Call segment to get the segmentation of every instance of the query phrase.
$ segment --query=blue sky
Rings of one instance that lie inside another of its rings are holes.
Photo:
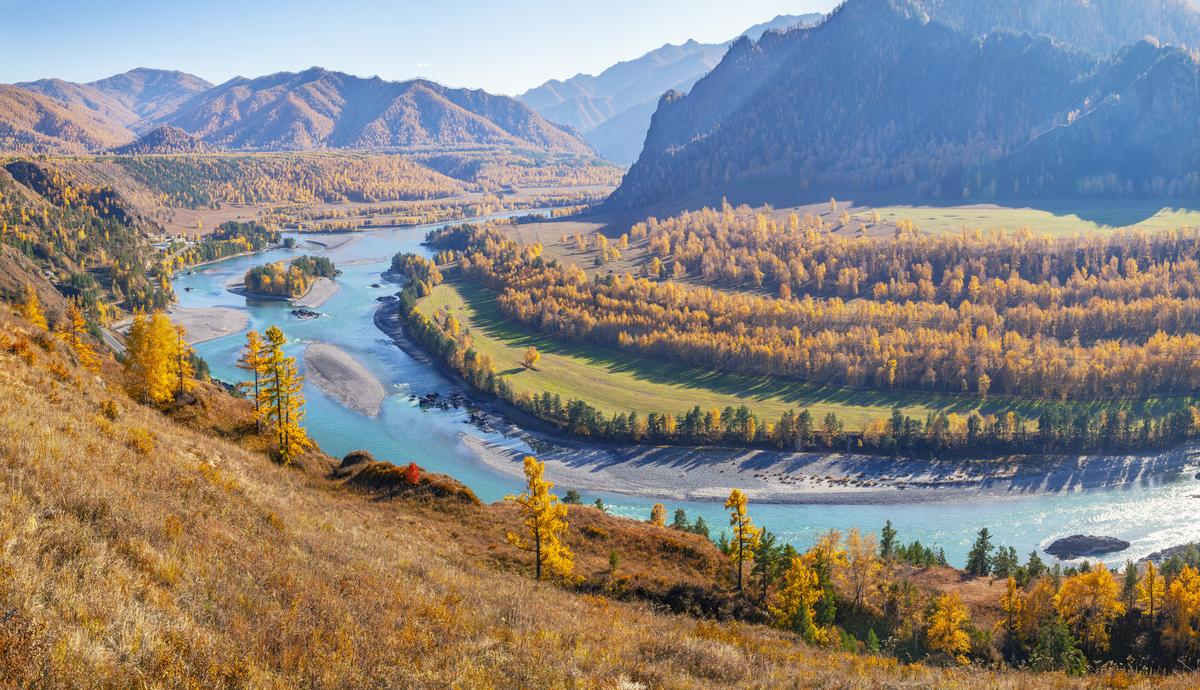
[[[580,72],[594,73],[619,60],[632,58],[668,42],[679,43],[691,38],[705,42],[722,41],[776,15],[831,10],[836,0],[607,0],[587,2],[544,0],[347,0],[320,2],[305,0],[0,0],[4,59],[0,61],[0,82],[14,82],[54,76],[74,81],[89,81],[140,66],[180,69],[219,83],[237,75],[254,76],[282,70],[298,70],[317,65],[360,75],[399,79],[421,76],[454,86],[476,87],[513,95],[551,78],[565,78]]]

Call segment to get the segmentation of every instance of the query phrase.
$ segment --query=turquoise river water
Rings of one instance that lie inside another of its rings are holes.
[[[388,394],[380,414],[373,418],[351,411],[307,383],[307,426],[312,437],[329,453],[337,457],[356,449],[367,449],[378,458],[405,464],[411,460],[431,470],[449,474],[468,484],[484,501],[495,501],[519,489],[517,481],[482,464],[462,439],[469,436],[520,448],[525,442],[483,432],[468,423],[464,410],[421,409],[408,395],[454,388],[440,373],[402,352],[373,323],[378,297],[393,294],[397,289],[379,278],[397,251],[430,254],[420,243],[433,225],[355,233],[351,241],[338,247],[335,234],[315,238],[335,248],[328,250],[297,235],[299,247],[228,259],[179,275],[174,284],[182,307],[226,306],[246,311],[255,330],[277,323],[289,336],[288,350],[299,359],[305,343],[324,342],[338,346],[360,361],[384,384]],[[827,528],[876,530],[890,518],[905,543],[914,539],[943,547],[951,563],[961,565],[977,530],[987,525],[998,543],[1016,546],[1022,557],[1056,538],[1077,533],[1116,536],[1134,543],[1132,548],[1111,558],[1115,561],[1140,557],[1158,549],[1200,539],[1197,511],[1200,506],[1200,484],[1190,471],[1172,480],[1152,480],[1126,487],[1059,494],[893,505],[750,505],[753,519],[802,548]],[[225,290],[226,282],[243,274],[251,266],[304,254],[325,254],[340,268],[340,292],[318,309],[325,317],[305,321],[293,317],[286,302],[250,300]],[[241,372],[234,365],[245,337],[237,334],[198,344],[195,349],[209,362],[213,375],[225,381],[238,381]],[[600,496],[614,514],[646,519],[654,501],[630,496],[582,491],[587,503]],[[715,534],[728,522],[719,503],[669,503],[668,513],[681,506],[693,517],[703,515]]]

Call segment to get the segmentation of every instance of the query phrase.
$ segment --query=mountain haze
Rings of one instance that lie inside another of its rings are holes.
[[[1107,56],[1145,37],[1153,37],[1164,43],[1179,46],[1200,47],[1200,13],[1194,0],[986,0],[920,0],[920,4],[933,18],[971,34],[982,34],[1004,29],[1027,33],[1049,35],[1062,42]]]
[[[687,94],[669,93],[660,101],[641,156],[608,203],[630,209],[684,197],[784,199],[822,193],[840,193],[907,188],[935,198],[980,198],[1007,194],[1098,193],[1096,178],[1118,178],[1123,194],[1195,187],[1195,110],[1182,110],[1195,100],[1197,64],[1191,54],[1145,43],[1105,60],[1042,36],[997,32],[978,38],[931,19],[923,6],[910,0],[849,0],[820,26],[736,42],[719,65]],[[992,165],[1018,154],[1035,167]],[[1097,149],[1105,151],[1103,166],[1098,164]]]
[[[551,80],[518,96],[521,101],[532,107],[549,120],[569,126],[579,131],[605,158],[625,165],[635,160],[659,97],[668,90],[687,91],[699,79],[719,63],[731,43],[703,44],[692,40],[680,45],[667,44],[638,58],[616,64],[597,75],[580,74],[566,80]],[[781,15],[770,21],[753,26],[741,35],[757,40],[766,32],[817,23],[824,15],[813,13],[802,15]]]

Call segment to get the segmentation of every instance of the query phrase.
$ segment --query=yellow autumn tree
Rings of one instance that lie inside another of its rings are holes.
[[[158,312],[148,317],[140,313],[135,315],[127,338],[125,365],[128,389],[131,395],[145,402],[164,404],[173,400],[180,385],[181,378],[186,378],[189,368],[181,371],[180,335],[165,314]]]
[[[816,623],[815,607],[822,595],[818,574],[803,557],[793,557],[784,574],[783,585],[779,593],[779,604],[769,609],[777,625],[798,634],[809,643],[822,644],[828,641],[828,633]]]
[[[537,364],[540,360],[541,356],[538,350],[534,346],[529,346],[525,351],[523,357],[523,363],[526,368],[530,369],[534,369]]]
[[[1111,572],[1102,563],[1097,563],[1092,569],[1066,579],[1062,582],[1055,600],[1055,607],[1085,648],[1093,653],[1107,651],[1109,644],[1108,626],[1113,619],[1125,612],[1125,604],[1121,602],[1119,588]]]
[[[181,324],[174,324],[175,338],[173,374],[176,384],[177,395],[181,396],[194,388],[194,379],[195,373],[192,361],[193,351],[186,339],[186,330]]]
[[[851,587],[853,607],[857,610],[867,603],[866,599],[869,588],[875,581],[882,568],[878,555],[878,545],[874,534],[864,534],[857,528],[852,528],[848,534],[846,540],[846,563],[844,567],[844,578]]]
[[[1138,605],[1141,609],[1143,614],[1153,623],[1156,617],[1161,611],[1166,593],[1166,583],[1153,561],[1147,561],[1145,570],[1136,588]]]
[[[935,602],[927,632],[928,643],[931,650],[943,653],[962,664],[969,663],[966,654],[970,649],[970,637],[963,627],[969,622],[969,615],[957,592],[940,595]]]
[[[100,371],[100,360],[95,350],[88,341],[87,337],[88,333],[86,320],[82,311],[74,301],[68,304],[66,318],[61,322],[62,328],[60,336],[68,345],[84,368],[94,374]]]
[[[266,355],[261,334],[254,330],[247,332],[246,346],[241,356],[237,362],[237,367],[247,372],[251,380],[238,383],[238,387],[251,395],[255,408],[256,427],[261,431],[262,411],[260,396],[260,379],[264,372],[266,361]]]
[[[1011,658],[1020,643],[1021,634],[1020,629],[1022,615],[1025,609],[1025,598],[1014,577],[1010,575],[1007,579],[1005,592],[1001,599],[1001,609],[1004,615],[1003,619],[997,623],[996,627],[1004,631],[1004,647],[1007,657]]]
[[[311,445],[302,423],[304,418],[303,377],[299,376],[295,359],[284,354],[283,347],[287,338],[277,326],[271,326],[266,332],[266,352],[261,373],[262,378],[259,395],[259,402],[263,417],[274,428],[280,460],[287,465]]]
[[[654,525],[660,527],[665,526],[666,512],[665,506],[661,503],[657,503],[652,506],[650,522]]]
[[[730,513],[730,525],[733,531],[733,536],[730,545],[730,555],[737,565],[737,588],[740,592],[743,588],[743,573],[746,562],[757,546],[761,531],[753,523],[747,512],[748,501],[746,495],[738,489],[733,489],[730,494],[724,506]]]
[[[24,287],[24,294],[22,303],[19,306],[19,313],[25,318],[37,326],[43,329],[48,329],[48,324],[46,318],[43,312],[35,290],[27,284]]]
[[[1173,650],[1179,657],[1195,661],[1200,654],[1200,572],[1190,566],[1185,565],[1183,569],[1172,581],[1163,604],[1163,609],[1166,616],[1165,637]]]
[[[527,483],[525,492],[517,496],[506,496],[505,500],[518,504],[522,515],[527,535],[507,534],[508,542],[520,549],[534,553],[535,559],[535,579],[541,580],[544,572],[559,577],[569,577],[573,568],[573,554],[561,540],[568,527],[568,507],[560,503],[558,497],[550,492],[554,485],[544,478],[544,464],[527,455],[524,459],[524,471]]]

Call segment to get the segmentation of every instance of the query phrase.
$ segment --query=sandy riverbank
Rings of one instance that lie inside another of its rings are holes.
[[[1151,456],[1103,456],[1010,460],[962,461],[933,461],[836,454],[792,453],[751,449],[719,448],[589,446],[533,439],[539,459],[547,463],[547,476],[558,484],[580,490],[602,491],[673,500],[723,500],[732,488],[741,488],[754,502],[808,504],[885,504],[972,500],[1063,493],[1128,485],[1153,479],[1164,479],[1195,471],[1198,460],[1197,448],[1182,449]],[[522,453],[491,445],[474,438],[465,439],[484,463],[505,474],[520,478]]]
[[[319,308],[340,291],[340,286],[334,281],[325,277],[319,277],[314,281],[309,290],[305,295],[293,301],[294,306],[302,308],[315,309]]]
[[[172,322],[183,326],[187,333],[188,344],[195,344],[237,333],[245,329],[249,323],[249,317],[245,312],[235,309],[223,307],[191,308],[174,307],[167,313]]]
[[[336,399],[348,408],[369,416],[377,416],[386,395],[383,385],[362,365],[341,349],[325,343],[312,343],[306,347],[303,355],[306,378],[327,394]]]
[[[331,251],[339,249],[355,242],[361,239],[361,235],[343,234],[328,234],[330,235],[303,236],[304,241],[320,246],[325,251]]]

